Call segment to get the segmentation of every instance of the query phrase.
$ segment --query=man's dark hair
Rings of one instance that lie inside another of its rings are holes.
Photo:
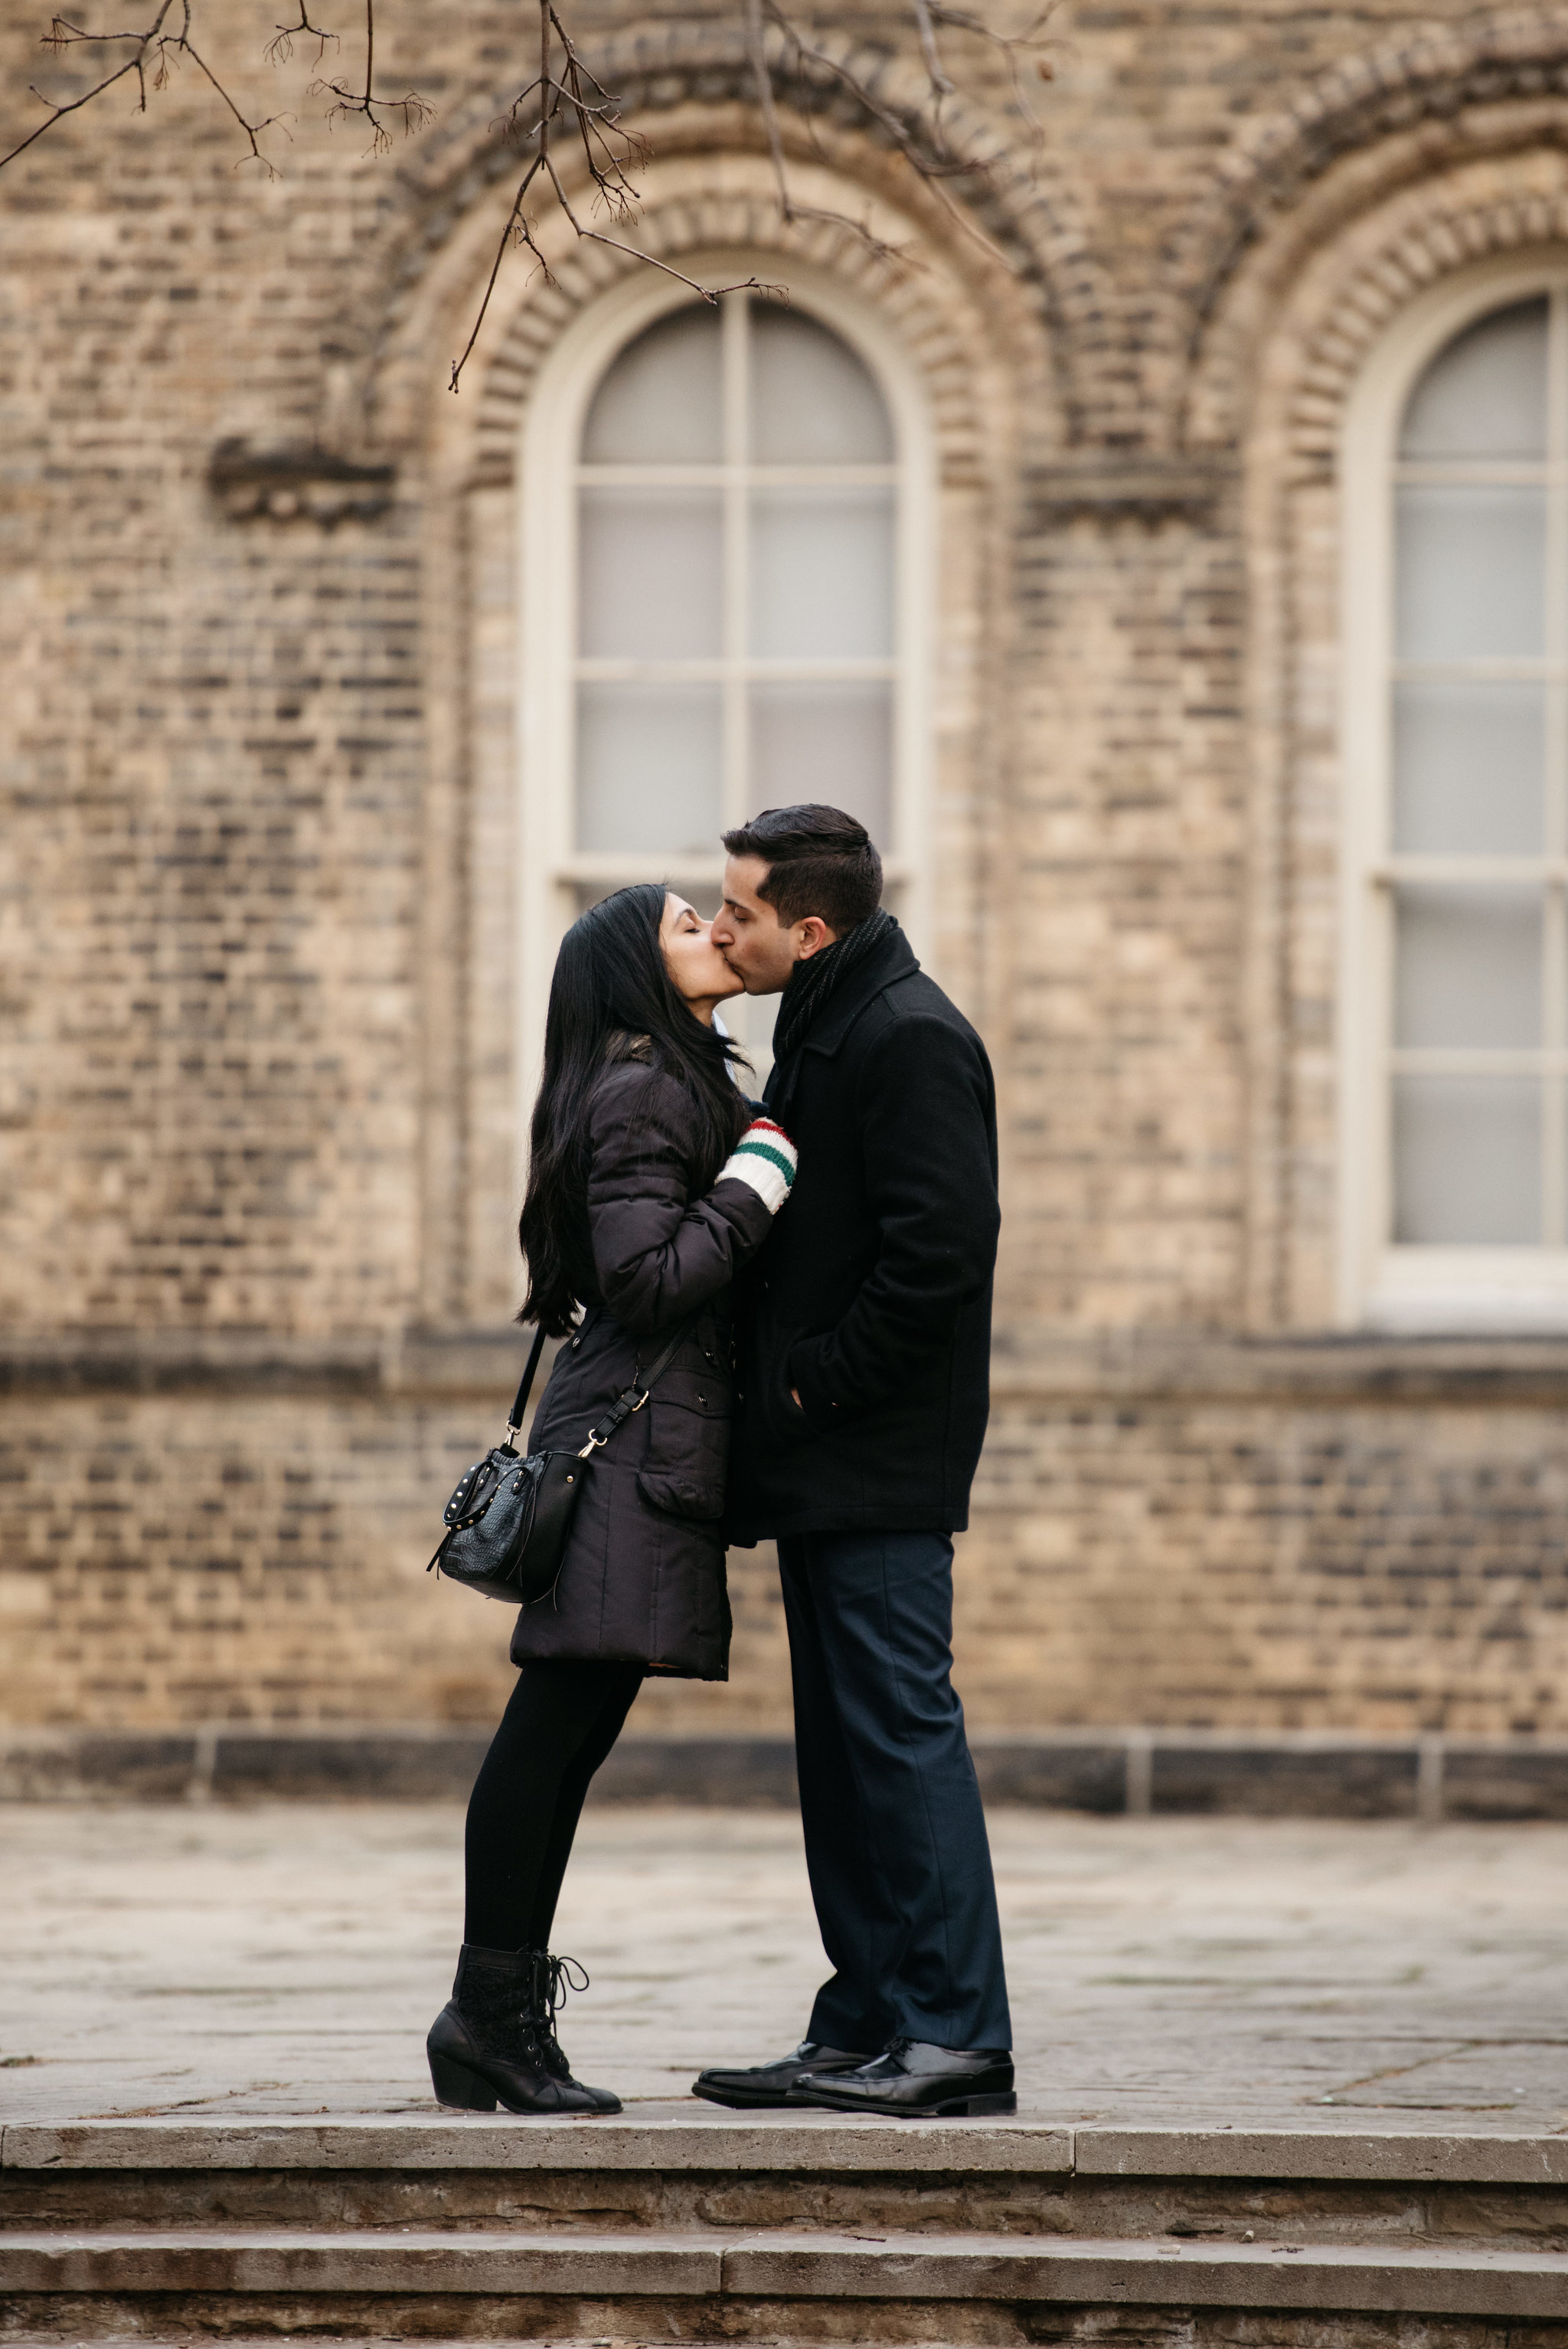
[[[841,936],[870,917],[879,907],[883,888],[881,857],[863,825],[844,812],[824,804],[806,803],[768,811],[722,836],[729,855],[762,859],[770,868],[758,894],[774,908],[781,926],[789,926],[814,914]]]

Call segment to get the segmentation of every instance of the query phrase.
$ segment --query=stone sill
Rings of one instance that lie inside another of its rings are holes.
[[[1568,1337],[1427,1337],[1297,1333],[1258,1335],[1158,1329],[1109,1334],[1004,1330],[993,1351],[991,1391],[995,1405],[1158,1402],[1544,1405],[1568,1405]],[[428,1401],[509,1399],[525,1359],[522,1332],[505,1327],[439,1327],[307,1339],[257,1331],[12,1331],[0,1335],[0,1392],[26,1396],[108,1394],[318,1395]]]
[[[1230,1731],[1092,1727],[1032,1732],[976,1730],[970,1740],[986,1801],[1103,1814],[1505,1820],[1568,1818],[1568,1741],[1529,1738],[1476,1739],[1438,1734],[1374,1737],[1339,1732]],[[217,1724],[160,1731],[48,1727],[0,1729],[0,1799],[15,1801],[464,1801],[490,1741],[490,1728],[413,1724],[261,1726]],[[797,1800],[792,1741],[780,1736],[624,1736],[594,1783],[596,1801],[791,1808]]]

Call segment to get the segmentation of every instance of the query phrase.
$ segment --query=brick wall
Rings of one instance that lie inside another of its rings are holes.
[[[1560,1729],[1564,1346],[1331,1347],[1336,1070],[1337,427],[1365,354],[1421,288],[1491,253],[1568,245],[1563,25],[1551,11],[1063,6],[1037,160],[1009,122],[1001,66],[973,58],[957,133],[1003,159],[990,183],[958,188],[1006,267],[842,113],[788,129],[803,192],[874,220],[918,266],[892,270],[850,235],[779,222],[732,16],[580,0],[578,17],[655,146],[643,234],[670,256],[733,245],[851,284],[905,349],[934,419],[940,589],[929,953],[991,1042],[1005,1105],[1006,1207],[996,1418],[959,1582],[962,1676],[975,1719]],[[387,74],[438,103],[432,129],[381,163],[303,108],[275,182],[250,168],[189,73],[139,118],[111,108],[54,132],[0,178],[0,654],[6,687],[0,834],[0,1304],[2,1713],[20,1721],[483,1719],[506,1684],[502,1620],[421,1574],[451,1476],[490,1438],[507,1390],[517,1140],[517,452],[539,367],[625,264],[547,231],[556,284],[511,269],[460,400],[442,388],[510,198],[493,125],[515,46],[515,10],[398,4],[377,12]],[[777,1601],[764,1556],[737,1558],[738,1670],[728,1691],[650,1690],[647,1723],[777,1727],[789,1713]],[[27,128],[39,27],[15,8],[0,24],[0,112]],[[231,12],[215,36],[245,98],[278,103],[259,41]],[[845,14],[845,38],[885,45],[896,11]],[[898,53],[876,67],[899,102],[919,78]]]

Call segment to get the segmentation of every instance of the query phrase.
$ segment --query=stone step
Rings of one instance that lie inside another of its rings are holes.
[[[35,2231],[257,2226],[307,2230],[521,2228],[532,2233],[777,2228],[1191,2240],[1281,2238],[1321,2244],[1568,2250],[1568,2138],[1317,2130],[1187,2130],[1057,2127],[1021,2122],[887,2123],[821,2114],[741,2116],[685,2103],[655,2116],[573,2122],[431,2115],[391,2122],[132,2120],[55,2127],[14,2125],[0,2134],[0,2228]]]
[[[1245,2235],[1285,2227],[1321,2241],[1526,2241],[1568,2249],[1568,2139],[1536,2136],[1432,2136],[1381,2130],[1185,2130],[1051,2126],[1021,2121],[877,2121],[817,2114],[738,2114],[679,2104],[657,2116],[587,2122],[427,2116],[392,2121],[109,2121],[0,2129],[0,2227],[189,2227],[192,2224],[275,2224],[279,2227],[863,2227],[1084,2236]]]
[[[921,2337],[920,2303],[962,2302],[972,2337],[1016,2338],[1029,2311],[1081,2306],[1380,2313],[1560,2323],[1568,2319],[1568,2253],[1426,2246],[1415,2251],[1276,2241],[1193,2245],[1133,2240],[897,2234],[878,2238],[801,2230],[561,2235],[407,2230],[394,2232],[208,2229],[133,2233],[14,2232],[0,2238],[0,2284],[13,2325],[36,2322],[40,2301],[65,2302],[79,2329],[83,2301],[98,2301],[122,2322],[157,2299],[162,2319],[174,2322],[222,2296],[234,2327],[288,2304],[292,2325],[407,2333],[431,2327],[429,2302],[506,2301],[515,2313],[514,2336],[533,2330],[551,2339],[618,2330],[603,2318],[622,2310],[633,2332],[682,2339],[712,2334],[788,2337],[814,2326],[799,2303],[853,2302],[868,2337],[890,2341]]]

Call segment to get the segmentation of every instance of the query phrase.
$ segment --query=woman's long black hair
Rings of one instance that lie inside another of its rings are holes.
[[[619,889],[581,916],[565,935],[558,955],[547,1011],[542,1075],[532,1114],[529,1178],[518,1229],[530,1284],[519,1319],[542,1322],[549,1335],[563,1335],[573,1327],[576,1304],[573,1266],[582,1267],[588,1167],[588,1106],[593,1085],[607,1065],[645,1038],[656,1065],[683,1084],[691,1095],[699,1145],[694,1196],[710,1185],[747,1121],[747,1105],[729,1071],[738,1048],[694,1016],[670,978],[659,936],[667,894],[661,885],[644,884]]]

